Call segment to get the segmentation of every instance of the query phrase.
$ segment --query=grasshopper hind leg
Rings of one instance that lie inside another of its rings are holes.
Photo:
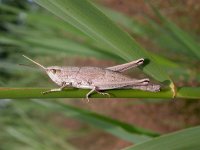
[[[159,92],[161,88],[161,86],[156,84],[147,84],[149,85],[145,85],[133,86],[128,86],[123,88],[128,89],[136,89],[146,91],[155,92]]]
[[[119,65],[106,68],[106,69],[116,72],[123,72],[130,69],[138,66],[142,64],[143,64],[144,60],[143,58],[139,59],[134,61]]]

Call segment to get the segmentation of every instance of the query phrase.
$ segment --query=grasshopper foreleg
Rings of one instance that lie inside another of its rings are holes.
[[[46,91],[42,92],[42,94],[48,94],[49,93],[62,91],[64,88],[72,84],[70,83],[63,82],[61,87],[59,88],[53,89]]]

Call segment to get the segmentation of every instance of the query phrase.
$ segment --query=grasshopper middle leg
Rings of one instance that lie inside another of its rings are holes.
[[[110,97],[110,94],[105,92],[100,92],[97,87],[93,87],[91,90],[91,91],[88,92],[86,96],[87,102],[89,102],[89,97],[93,92],[97,92],[99,94],[106,95]]]

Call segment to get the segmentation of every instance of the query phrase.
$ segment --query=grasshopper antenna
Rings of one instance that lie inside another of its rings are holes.
[[[44,69],[45,69],[47,68],[42,65],[36,62],[28,57],[24,55],[21,55],[24,57],[35,64]]]

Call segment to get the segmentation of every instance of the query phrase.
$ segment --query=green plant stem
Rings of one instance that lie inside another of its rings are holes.
[[[90,91],[86,90],[73,88],[64,89],[66,90],[59,92],[54,92],[46,94],[42,94],[42,92],[50,90],[49,88],[2,88],[4,87],[0,88],[0,99],[11,98],[11,99],[26,98],[85,98],[86,94]],[[118,89],[116,90],[109,90],[105,91],[110,94],[110,98],[164,98],[168,99],[173,98],[171,91],[172,90],[162,90],[159,92],[150,92],[138,90],[132,90],[130,89],[126,90]],[[176,98],[198,99],[200,99],[200,87],[178,87],[177,90],[175,97]],[[96,93],[95,93],[90,96],[92,98],[108,98],[107,96]]]

